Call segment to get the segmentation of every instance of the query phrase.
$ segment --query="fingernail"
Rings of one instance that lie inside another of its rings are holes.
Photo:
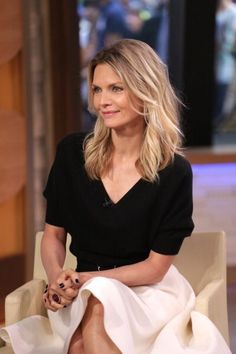
[[[64,283],[60,283],[59,286],[60,288],[64,288],[65,284],[64,286]]]
[[[60,303],[60,299],[58,295],[57,294],[53,294],[52,297],[53,301],[57,302],[55,303]]]
[[[76,283],[79,283],[79,279],[77,277],[75,280]]]

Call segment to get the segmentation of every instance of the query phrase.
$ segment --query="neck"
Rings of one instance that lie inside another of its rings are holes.
[[[140,150],[143,142],[143,140],[144,130],[130,133],[128,132],[118,132],[114,130],[112,130],[112,140],[114,148],[114,156],[122,158],[130,158],[135,157],[136,159],[139,155]]]

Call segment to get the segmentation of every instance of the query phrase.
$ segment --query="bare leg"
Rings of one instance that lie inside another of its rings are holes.
[[[104,311],[103,306],[99,300],[91,294],[88,301],[88,305],[81,323],[81,328],[83,340],[84,349],[86,354],[101,354],[99,353],[108,354],[122,354],[121,352],[113,342],[106,332],[104,326]]]
[[[85,354],[84,350],[83,341],[81,330],[80,326],[79,326],[73,335],[71,340],[68,352],[68,354]]]

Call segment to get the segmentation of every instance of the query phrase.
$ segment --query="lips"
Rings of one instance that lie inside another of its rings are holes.
[[[103,111],[101,112],[103,116],[110,116],[115,114],[119,112],[120,111]]]

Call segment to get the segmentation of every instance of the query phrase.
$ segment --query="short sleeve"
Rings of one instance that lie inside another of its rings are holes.
[[[60,167],[60,155],[59,148],[57,148],[56,158],[55,159],[51,168],[46,185],[45,189],[43,193],[43,194],[47,201],[45,221],[47,223],[55,226],[64,227],[63,218],[62,212],[61,211],[59,199],[60,199],[60,195],[58,175],[58,170]]]
[[[169,255],[176,255],[179,251],[185,237],[190,236],[193,230],[194,226],[192,218],[193,205],[192,196],[192,170],[190,165],[186,160],[186,166],[184,167],[184,171],[178,171],[181,176],[172,176],[169,187],[170,193],[166,195],[168,201],[160,224],[156,230],[155,229],[156,234],[153,238],[151,249],[158,253]],[[173,170],[173,174],[178,172]],[[177,183],[173,182],[177,180]]]

